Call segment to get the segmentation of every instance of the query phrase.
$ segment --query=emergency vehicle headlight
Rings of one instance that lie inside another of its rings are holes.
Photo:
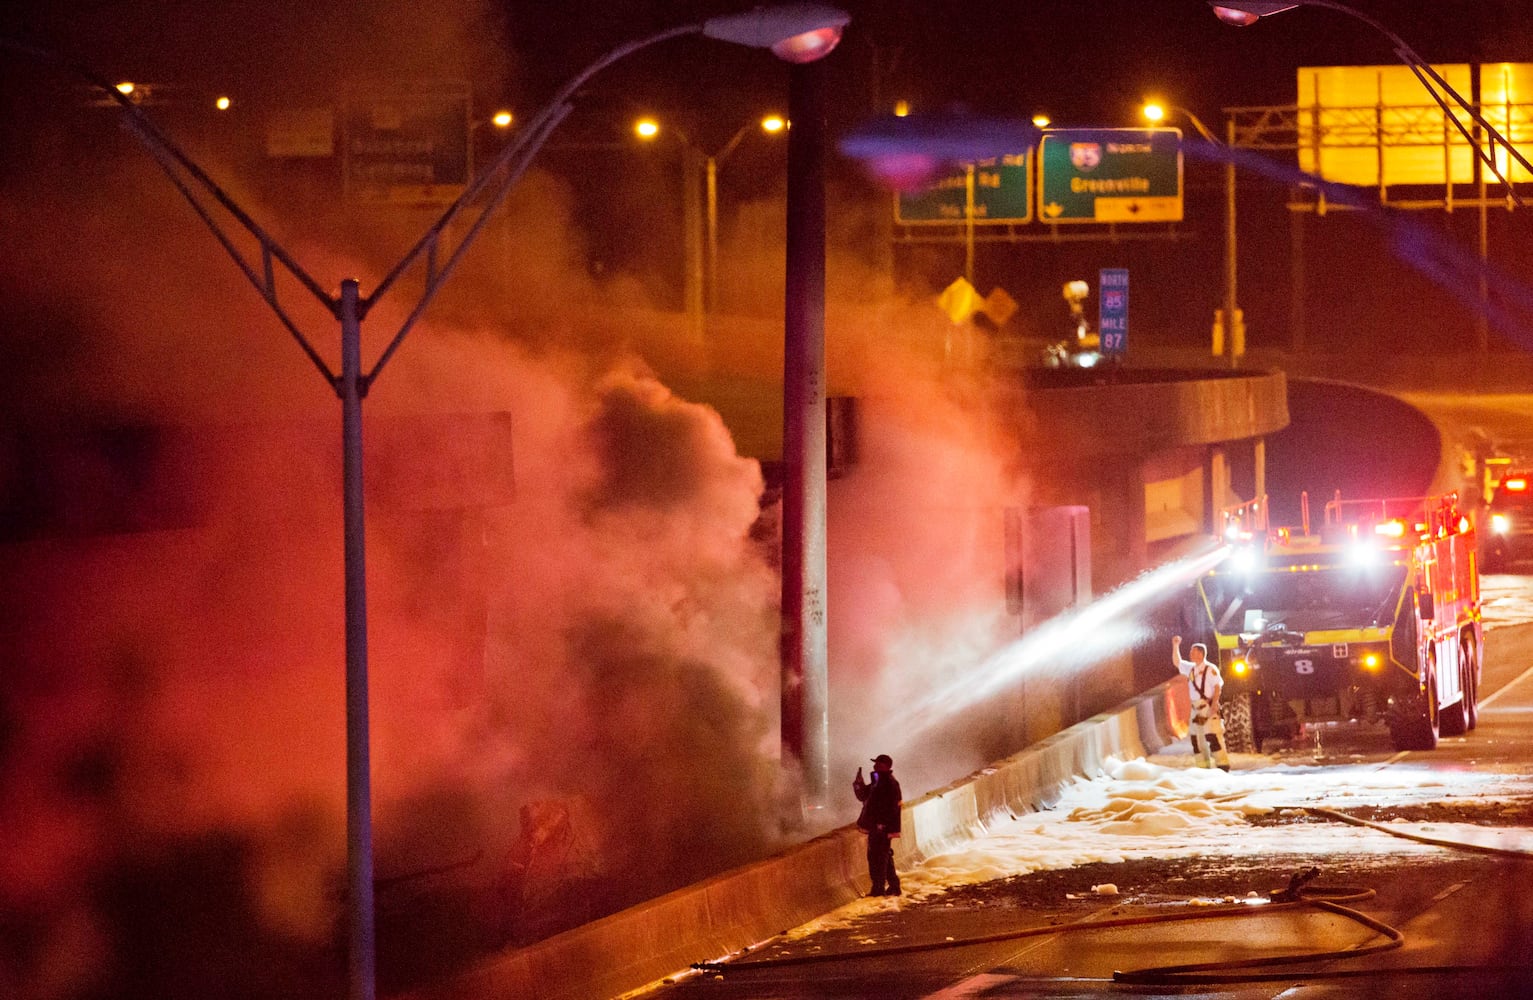
[[[1506,514],[1491,514],[1491,528],[1494,533],[1504,534],[1510,531],[1511,527],[1511,520]]]
[[[1232,564],[1237,571],[1244,573],[1251,573],[1257,571],[1259,560],[1256,548],[1247,546],[1237,549],[1231,557]]]
[[[1358,543],[1350,547],[1349,558],[1354,565],[1371,565],[1377,562],[1379,558],[1379,550],[1372,545],[1365,543]]]
[[[1230,665],[1231,672],[1237,676],[1242,676],[1248,673],[1251,665],[1244,659],[1235,659]]]

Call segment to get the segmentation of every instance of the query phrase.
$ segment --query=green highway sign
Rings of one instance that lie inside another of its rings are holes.
[[[967,212],[970,169],[973,177],[973,223],[978,224],[1003,224],[1028,222],[1032,218],[1031,151],[982,161],[944,176],[928,187],[896,196],[895,213],[896,223],[908,225],[939,224],[964,224],[968,218]]]
[[[1156,129],[1063,129],[1044,132],[1040,146],[1040,181],[1039,219],[1048,223],[1105,222],[1171,222],[1183,219],[1181,130],[1172,128]]]
[[[343,189],[348,202],[403,205],[448,205],[462,194],[470,179],[471,93],[467,81],[441,80],[401,84],[398,88],[381,92],[373,90],[349,94],[343,112]]]

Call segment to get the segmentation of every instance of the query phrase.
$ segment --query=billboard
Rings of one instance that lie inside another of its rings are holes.
[[[1400,184],[1471,183],[1474,179],[1474,152],[1471,146],[1426,90],[1409,66],[1397,64],[1382,66],[1301,67],[1298,71],[1297,123],[1299,168],[1334,183],[1377,187]],[[1470,64],[1433,65],[1433,69],[1466,99],[1472,93]]]

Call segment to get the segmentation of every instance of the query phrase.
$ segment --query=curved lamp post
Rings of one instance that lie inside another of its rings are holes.
[[[683,207],[686,250],[684,305],[695,335],[701,338],[705,332],[705,317],[716,311],[718,262],[717,176],[719,167],[733,154],[748,133],[757,128],[768,134],[776,134],[787,128],[787,121],[779,115],[767,115],[760,120],[742,125],[718,152],[710,154],[692,140],[684,130],[672,124],[665,125],[650,116],[637,119],[632,131],[643,142],[655,141],[664,132],[674,133],[680,139],[683,164]],[[702,172],[701,192],[703,207],[698,206],[699,195],[697,175]]]
[[[1366,13],[1332,0],[1208,0],[1214,14],[1226,23],[1236,26],[1250,26],[1263,17],[1302,7],[1317,7],[1341,13],[1365,24],[1385,38],[1393,48],[1397,58],[1411,69],[1424,88],[1454,125],[1486,167],[1503,185],[1510,200],[1521,208],[1523,201],[1496,163],[1495,158],[1470,131],[1445,98],[1444,93],[1485,134],[1492,149],[1499,144],[1526,172],[1533,173],[1533,166],[1521,152],[1483,117],[1478,108],[1462,96],[1406,42],[1398,34]]]
[[[706,248],[705,308],[709,315],[717,311],[718,263],[718,197],[717,176],[719,167],[733,154],[747,134],[758,128],[769,135],[783,132],[787,126],[786,120],[779,115],[767,115],[759,121],[742,125],[717,153],[705,156]]]
[[[0,37],[0,47],[59,67],[84,79],[122,106],[126,123],[260,294],[342,402],[346,656],[348,885],[350,918],[349,996],[354,1000],[375,998],[375,944],[369,743],[362,447],[362,401],[382,370],[556,126],[569,114],[577,90],[605,67],[641,49],[677,37],[696,34],[745,46],[770,49],[780,58],[793,63],[817,60],[835,47],[850,16],[824,3],[793,3],[671,28],[616,47],[574,76],[443,213],[369,295],[362,296],[357,278],[343,278],[337,296],[320,283],[162,131],[126,93],[92,70],[25,43]],[[407,270],[424,260],[426,281],[419,299],[369,371],[363,369],[360,347],[360,322]],[[341,371],[333,372],[278,299],[274,273],[279,265],[340,322]],[[259,261],[250,260],[213,216],[216,204],[260,245]],[[448,226],[462,214],[480,212],[455,245],[449,245]]]
[[[1227,23],[1237,26],[1249,26],[1261,18],[1303,6],[1323,8],[1346,15],[1365,24],[1385,38],[1393,48],[1398,59],[1410,68],[1420,83],[1474,151],[1483,165],[1502,185],[1510,202],[1521,208],[1523,200],[1496,162],[1493,150],[1498,145],[1527,172],[1533,174],[1529,160],[1481,114],[1478,108],[1466,100],[1407,43],[1396,33],[1369,15],[1334,0],[1296,0],[1289,2],[1274,0],[1208,0],[1216,16]],[[1478,279],[1480,302],[1478,349],[1484,355],[1489,349],[1488,304],[1488,279],[1482,266]],[[1486,150],[1444,99],[1443,92],[1466,114],[1488,139],[1491,151]],[[1480,252],[1483,265],[1488,246],[1486,229],[1482,174],[1482,190],[1480,214]],[[1230,128],[1231,146],[1234,141],[1233,119]]]
[[[1234,122],[1228,122],[1228,142],[1220,142],[1195,113],[1183,106],[1147,101],[1141,109],[1142,115],[1151,122],[1161,122],[1169,111],[1184,115],[1207,143],[1224,151],[1226,196],[1225,273],[1224,303],[1215,320],[1215,346],[1219,340],[1219,331],[1223,331],[1232,367],[1236,367],[1245,348],[1243,316],[1238,306],[1237,289],[1238,276],[1236,172],[1235,159],[1230,153],[1234,140]],[[1221,352],[1217,349],[1211,352],[1216,356]]]

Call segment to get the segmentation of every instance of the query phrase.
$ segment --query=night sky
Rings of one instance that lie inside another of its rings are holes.
[[[1240,30],[1218,23],[1201,0],[1006,3],[884,0],[847,5],[854,23],[826,68],[832,87],[831,128],[838,133],[903,98],[916,110],[955,108],[1025,117],[1042,110],[1061,126],[1134,126],[1145,94],[1187,107],[1222,134],[1223,107],[1291,104],[1297,66],[1395,62],[1387,44],[1360,22],[1323,10],[1295,10]],[[228,91],[245,120],[368,80],[453,76],[471,79],[480,115],[504,106],[528,115],[573,71],[619,43],[668,26],[739,8],[726,3],[502,4],[455,0],[431,6],[389,2],[254,5],[182,1],[12,6],[0,19],[0,29],[73,55],[110,77],[159,81],[194,103]],[[680,240],[679,180],[672,147],[638,150],[626,129],[639,114],[656,114],[705,152],[717,151],[742,124],[785,107],[787,70],[770,56],[700,39],[681,39],[627,59],[600,75],[539,162],[577,187],[575,214],[587,242],[592,274],[634,273],[660,301],[679,306],[680,277],[674,251],[649,237],[658,231]],[[1001,284],[1022,302],[1025,334],[1056,321],[1058,284],[1103,266],[1134,265],[1157,294],[1135,297],[1144,329],[1172,343],[1200,339],[1218,296],[1221,174],[1216,164],[1188,162],[1188,211],[1180,247],[1115,251],[1066,247],[981,250],[979,285]],[[1364,3],[1356,6],[1389,25],[1431,61],[1533,61],[1533,26],[1516,0]],[[1287,274],[1288,246],[1248,237],[1243,265],[1253,340],[1284,341],[1289,304],[1269,275]],[[755,138],[742,144],[720,184],[726,232],[744,206],[781,198],[782,146]],[[832,218],[877,217],[880,195],[839,159],[833,165]],[[953,251],[897,253],[901,278],[919,295],[946,284],[962,261]],[[1251,234],[1288,227],[1281,185],[1245,180],[1241,198]],[[1345,220],[1310,240],[1313,276],[1335,272],[1329,246],[1350,262],[1375,239]],[[47,74],[12,63],[6,100],[46,119],[60,98]],[[1346,290],[1315,287],[1315,327],[1373,323],[1373,304],[1348,311]],[[1519,235],[1515,220],[1493,220],[1492,254]],[[1385,271],[1357,282],[1364,288],[1410,280],[1384,262]],[[749,311],[771,315],[773,296],[743,296]],[[1440,322],[1462,328],[1462,311],[1443,300]],[[1178,274],[1210,275],[1190,288],[1172,289]],[[866,241],[866,226],[848,225],[844,240]],[[1453,233],[1455,222],[1435,217],[1425,224]],[[160,107],[156,114],[174,121],[183,108]],[[5,155],[25,159],[27,146],[16,143]],[[1424,286],[1420,293],[1436,303],[1444,293]]]

